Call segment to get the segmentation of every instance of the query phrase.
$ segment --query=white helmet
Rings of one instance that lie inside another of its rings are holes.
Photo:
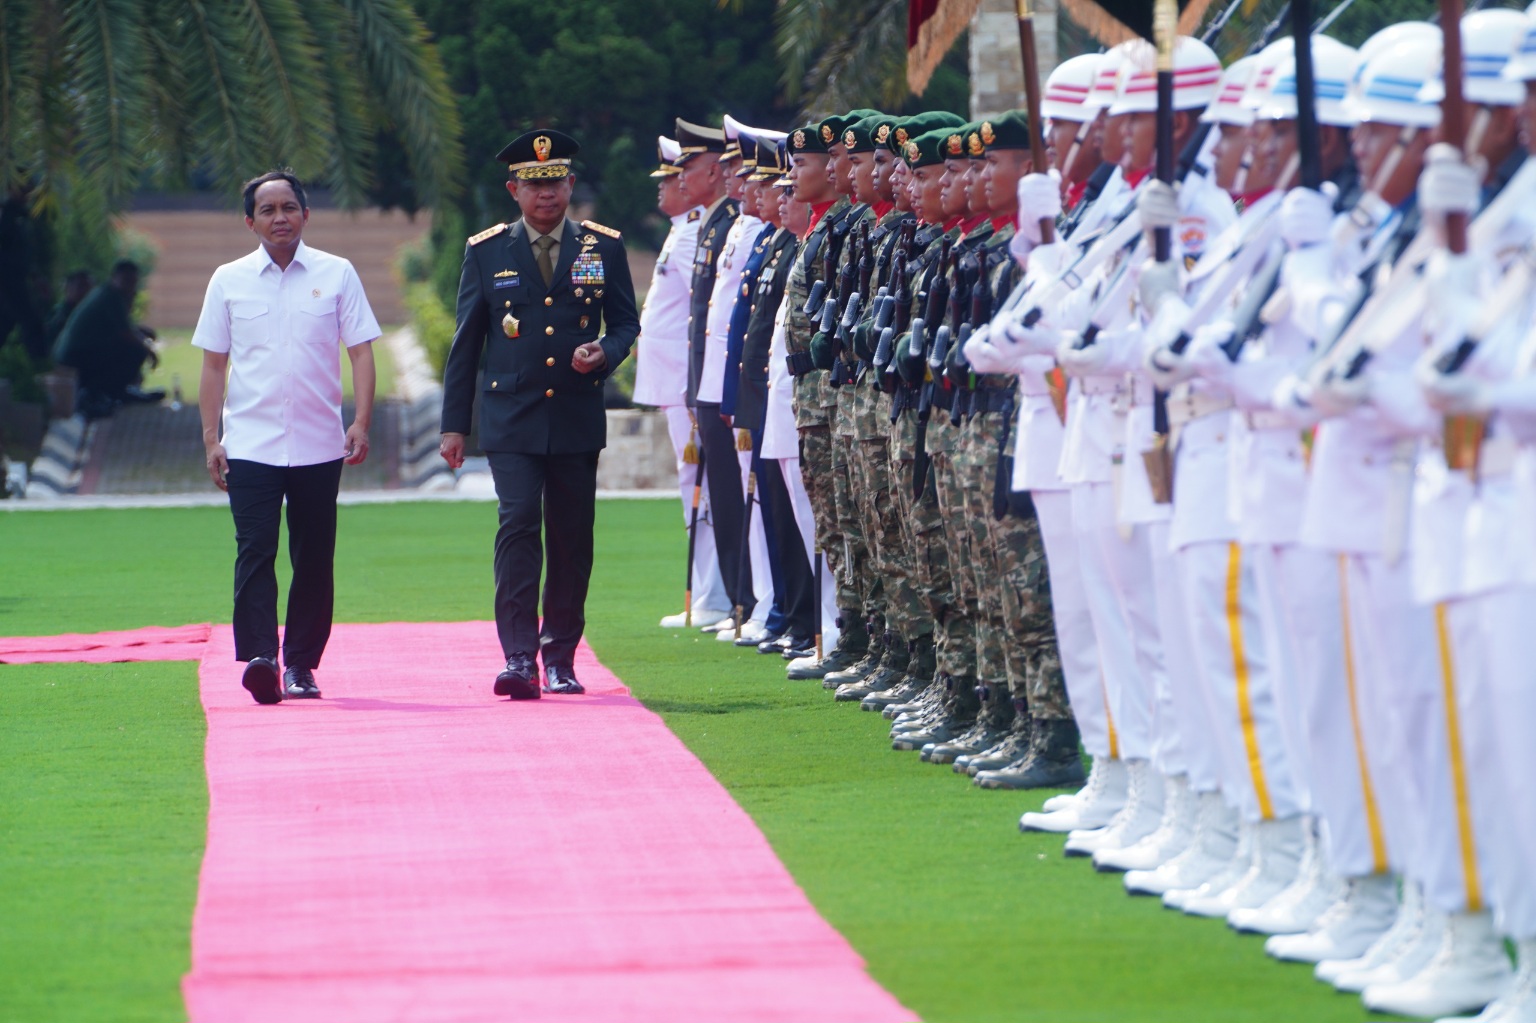
[[[1048,77],[1041,103],[1042,117],[1077,122],[1091,121],[1101,107],[1089,101],[1098,68],[1103,61],[1104,54],[1083,54],[1069,59],[1058,65]]]
[[[1388,25],[1367,39],[1358,49],[1358,58],[1361,63],[1361,68],[1379,54],[1399,43],[1415,40],[1441,38],[1441,31],[1436,25],[1422,21],[1406,21]]]
[[[1463,95],[1468,102],[1493,106],[1518,106],[1524,101],[1525,91],[1518,82],[1505,78],[1502,73],[1522,40],[1528,20],[1522,13],[1508,9],[1487,9],[1466,14],[1460,23],[1463,54]],[[1419,97],[1426,102],[1441,102],[1444,98],[1443,64],[1440,72],[1426,84]]]
[[[1200,121],[1209,123],[1246,126],[1252,123],[1252,113],[1241,104],[1247,86],[1257,69],[1260,59],[1257,54],[1242,58],[1230,65],[1222,74],[1215,98],[1202,116]]]
[[[1417,127],[1435,127],[1440,121],[1440,106],[1420,100],[1418,96],[1441,62],[1441,45],[1437,32],[1434,38],[1420,38],[1398,43],[1379,53],[1360,67],[1345,103],[1348,110],[1362,123],[1380,123]]]
[[[1526,11],[1527,19],[1518,46],[1502,72],[1504,77],[1517,81],[1536,79],[1536,1]]]
[[[1294,40],[1290,37],[1284,37],[1269,44],[1257,55],[1258,62],[1241,101],[1251,120],[1259,108],[1263,106],[1273,88],[1276,72],[1280,65],[1292,57],[1294,52]]]
[[[1192,37],[1180,36],[1175,47],[1173,78],[1173,110],[1203,110],[1215,97],[1222,70],[1220,61],[1209,46]],[[1157,48],[1146,40],[1133,40],[1127,64],[1123,70],[1119,95],[1108,111],[1112,115],[1127,113],[1154,112],[1157,107]]]
[[[1314,73],[1316,117],[1319,124],[1340,127],[1352,127],[1357,120],[1344,103],[1348,88],[1355,74],[1358,55],[1353,48],[1325,35],[1313,35],[1311,46]],[[1276,67],[1271,91],[1256,114],[1259,119],[1268,120],[1295,119],[1298,115],[1297,75],[1293,48],[1293,53]]]
[[[1117,97],[1120,73],[1127,60],[1129,49],[1134,44],[1134,40],[1116,45],[1099,56],[1092,87],[1088,96],[1086,103],[1100,110],[1111,105]]]

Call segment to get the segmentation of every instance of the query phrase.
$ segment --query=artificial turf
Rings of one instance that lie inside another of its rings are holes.
[[[1013,822],[1047,795],[981,792],[950,771],[889,750],[884,719],[832,701],[816,682],[786,683],[781,662],[692,633],[655,628],[658,617],[680,607],[683,545],[677,504],[667,501],[614,501],[599,505],[596,570],[588,605],[588,637],[601,658],[687,743],[757,822],[818,909],[863,954],[877,979],[926,1020],[1324,1021],[1364,1019],[1359,1003],[1312,982],[1307,969],[1268,961],[1257,938],[1237,938],[1219,921],[1192,920],[1122,894],[1117,878],[1060,855],[1061,838],[1019,835]],[[0,754],[5,799],[0,804],[0,1020],[175,1019],[206,804],[200,768],[203,730],[191,665],[0,667],[0,703],[7,727]],[[227,620],[233,542],[228,513],[219,508],[0,514],[0,547],[7,551],[8,594],[0,598],[0,634],[25,635]],[[405,504],[342,507],[337,558],[337,618],[344,621],[485,619],[490,613],[489,551],[496,513],[490,504]],[[155,788],[154,799],[123,803],[122,792]],[[117,726],[144,742],[113,741]]]

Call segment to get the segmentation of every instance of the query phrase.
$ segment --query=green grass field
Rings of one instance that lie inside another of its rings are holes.
[[[787,683],[780,662],[693,634],[657,629],[657,618],[680,607],[682,537],[677,506],[664,500],[600,504],[596,573],[588,606],[589,637],[598,654],[689,745],[756,821],[819,910],[864,955],[875,978],[929,1021],[1353,1021],[1367,1018],[1357,1002],[1315,983],[1305,967],[1282,967],[1263,956],[1259,939],[1235,937],[1221,922],[1192,920],[1123,895],[1117,878],[1060,855],[1060,838],[1019,835],[1014,821],[1045,796],[981,792],[947,770],[889,750],[884,719],[832,701],[817,683]],[[0,1022],[182,1019],[178,983],[184,970],[207,802],[201,770],[203,724],[190,663],[106,666],[0,667],[0,927]],[[6,550],[8,587],[0,600],[0,636],[228,620],[233,528],[222,508],[0,514],[0,549]],[[490,546],[496,511],[489,503],[342,507],[338,557],[337,618],[346,621],[486,619],[491,611]]]

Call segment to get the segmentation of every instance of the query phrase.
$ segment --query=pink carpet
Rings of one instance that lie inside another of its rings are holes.
[[[148,627],[127,631],[30,637],[0,637],[0,663],[15,664],[69,662],[102,663],[142,661],[201,660],[211,631],[208,623],[173,627]]]
[[[492,624],[339,625],[317,676],[326,699],[258,708],[240,686],[228,628],[215,629],[200,673],[208,722],[209,834],[194,922],[192,968],[183,987],[192,1023],[298,1023],[648,1021],[904,1021],[915,1017],[869,978],[859,957],[810,905],[751,820],[675,736],[582,647],[576,667],[589,695],[515,704],[492,697],[489,684],[500,666]]]

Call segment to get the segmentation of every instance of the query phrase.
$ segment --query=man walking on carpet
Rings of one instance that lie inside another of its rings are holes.
[[[628,355],[639,333],[639,319],[625,250],[618,231],[590,221],[575,224],[566,218],[575,179],[571,164],[579,143],[558,131],[539,129],[520,135],[496,156],[509,170],[508,190],[523,213],[520,222],[497,225],[468,238],[459,290],[456,331],[444,371],[441,455],[452,469],[461,467],[479,379],[479,444],[488,457],[499,502],[499,525],[494,548],[495,619],[506,665],[495,681],[494,694],[519,700],[540,698],[536,653],[543,659],[542,692],[576,695],[584,692],[572,666],[585,625],[584,607],[592,565],[597,461],[607,439],[603,382]],[[539,620],[538,586],[547,554],[548,570],[542,593],[543,622]]]
[[[216,486],[228,492],[237,539],[233,624],[237,660],[247,662],[242,683],[259,704],[276,704],[284,698],[320,698],[314,675],[331,632],[337,497],[343,464],[357,464],[366,459],[376,377],[371,344],[381,331],[350,261],[306,246],[300,239],[309,214],[303,183],[287,171],[272,171],[244,185],[245,224],[261,241],[255,252],[218,268],[211,278],[192,343],[204,351],[199,397],[208,472]],[[284,671],[279,681],[276,559],[281,511],[286,498],[292,573],[282,651]],[[353,424],[343,432],[338,342],[346,346],[353,375],[355,410]]]

